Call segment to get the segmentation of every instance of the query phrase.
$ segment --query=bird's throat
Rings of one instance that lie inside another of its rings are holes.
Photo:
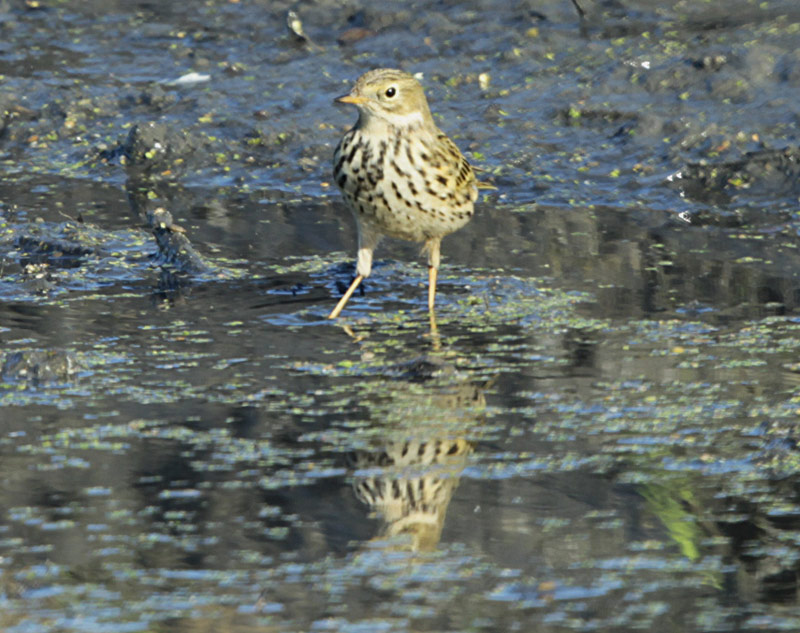
[[[362,114],[359,119],[358,127],[370,136],[379,137],[392,137],[398,134],[407,134],[416,130],[424,126],[425,120],[421,112],[416,111],[402,114],[389,113],[380,116],[375,114]]]

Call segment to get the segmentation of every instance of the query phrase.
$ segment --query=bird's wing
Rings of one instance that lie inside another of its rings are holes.
[[[473,201],[477,199],[477,193],[478,183],[472,168],[453,141],[440,131],[437,137],[436,153],[434,166],[438,165],[439,176],[447,180],[446,186],[452,186],[458,197],[466,197]]]

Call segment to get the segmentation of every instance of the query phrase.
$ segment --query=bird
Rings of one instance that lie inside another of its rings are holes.
[[[453,141],[435,125],[422,85],[414,76],[402,70],[382,68],[369,71],[359,77],[349,93],[336,99],[337,103],[354,105],[358,111],[358,120],[339,142],[333,156],[333,176],[356,223],[358,238],[356,277],[327,318],[336,319],[358,286],[371,272],[374,251],[384,235],[422,243],[429,270],[428,306],[433,326],[436,288],[442,238],[467,224],[473,215],[480,185],[472,168]]]

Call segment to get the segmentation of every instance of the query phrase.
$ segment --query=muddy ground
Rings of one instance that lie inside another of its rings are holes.
[[[0,620],[8,631],[629,631],[799,630],[800,514],[796,425],[800,408],[800,142],[800,6],[793,0],[570,2],[297,3],[210,0],[193,3],[0,1]],[[354,272],[355,230],[329,174],[333,148],[356,114],[332,103],[363,71],[385,65],[419,73],[438,123],[496,189],[482,193],[473,222],[444,241],[435,334],[427,318],[424,262],[414,244],[388,240],[380,246],[373,275],[336,324],[324,319]]]

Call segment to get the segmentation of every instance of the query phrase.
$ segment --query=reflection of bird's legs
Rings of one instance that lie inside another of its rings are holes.
[[[337,318],[348,301],[363,279],[363,275],[357,275],[346,292],[341,298],[328,317],[329,319],[333,319]]]

